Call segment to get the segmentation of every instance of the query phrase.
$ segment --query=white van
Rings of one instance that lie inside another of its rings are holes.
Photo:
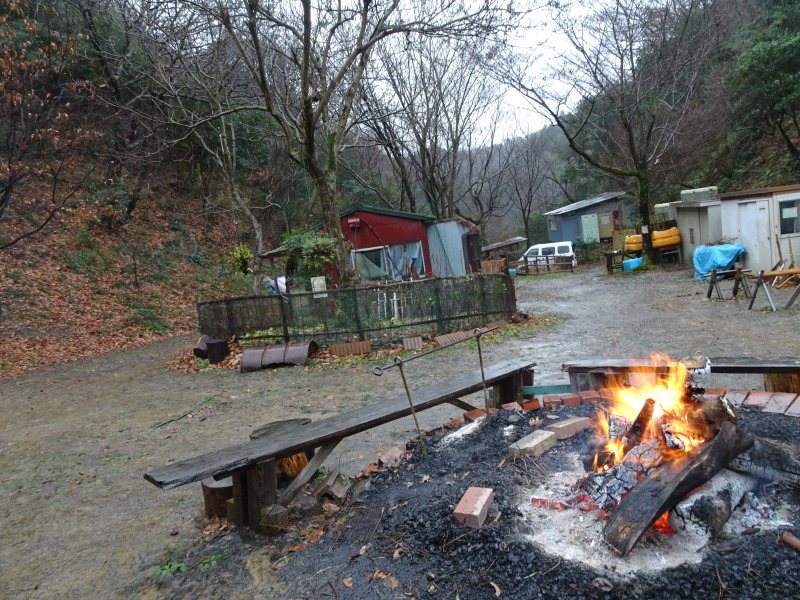
[[[532,264],[544,264],[548,262],[553,263],[552,259],[546,257],[567,257],[571,258],[573,267],[577,266],[577,262],[571,241],[565,241],[554,243],[538,244],[531,246],[518,261],[526,262]]]

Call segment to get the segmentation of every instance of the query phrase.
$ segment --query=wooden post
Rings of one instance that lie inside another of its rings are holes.
[[[496,383],[493,387],[493,399],[487,397],[486,408],[496,408],[502,405],[514,402],[518,402],[522,396],[522,373],[517,373],[512,376],[504,379]]]
[[[232,473],[232,499],[235,510],[233,515],[229,515],[229,519],[238,525],[245,525],[248,521],[247,498],[247,474],[243,471]]]
[[[261,509],[275,503],[277,499],[277,484],[275,470],[275,460],[271,459],[266,461],[252,465],[246,470],[247,478],[247,516],[246,520],[251,529],[260,533],[263,532],[261,521]]]
[[[781,374],[764,374],[765,391],[770,392],[783,392],[800,393],[800,374],[796,373],[791,374],[787,373]]]
[[[203,492],[205,513],[208,518],[216,517],[227,517],[227,511],[226,501],[233,496],[233,484],[231,476],[224,479],[218,480],[211,478],[202,480],[201,485]]]
[[[710,275],[709,284],[707,292],[707,299],[711,299],[712,293],[713,292],[716,280],[716,269],[712,269]]]

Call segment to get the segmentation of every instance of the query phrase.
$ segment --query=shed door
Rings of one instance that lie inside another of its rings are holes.
[[[600,238],[597,215],[595,214],[581,216],[581,236],[584,243],[599,242]]]
[[[739,228],[739,237],[746,250],[744,263],[747,268],[769,270],[772,266],[771,249],[769,227],[768,200],[758,200],[749,202],[740,202],[738,206]]]
[[[597,214],[598,220],[599,235],[600,239],[611,239],[613,236],[614,227],[613,212],[606,212]]]

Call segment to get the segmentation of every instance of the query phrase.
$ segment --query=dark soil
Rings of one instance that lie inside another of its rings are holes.
[[[512,441],[533,431],[529,418],[546,416],[550,411],[526,412],[521,420],[511,411],[498,411],[476,432],[440,451],[437,442],[449,432],[443,429],[433,432],[428,442],[429,456],[417,449],[399,465],[373,477],[370,488],[325,522],[327,531],[320,541],[292,552],[288,549],[304,544],[301,528],[274,540],[273,570],[284,591],[273,589],[269,598],[446,598],[477,599],[500,597],[581,599],[586,598],[672,599],[723,598],[797,598],[800,585],[797,555],[778,541],[776,531],[753,531],[745,535],[714,540],[700,564],[621,577],[598,563],[596,570],[542,551],[519,535],[528,527],[519,508],[521,491],[560,467],[560,455],[570,449],[581,451],[587,443],[588,431],[563,441],[538,459],[507,461],[508,427],[513,427]],[[492,487],[496,496],[485,525],[477,530],[461,527],[452,518],[453,508],[469,486]],[[795,418],[743,410],[743,428],[762,437],[797,439],[800,427]],[[226,567],[233,578],[244,576],[249,556],[256,551],[235,533],[204,548],[204,553],[230,553]],[[170,598],[195,598],[214,575],[197,575],[173,579],[167,586]],[[777,486],[765,496],[770,503],[797,502],[793,489]],[[559,417],[592,415],[595,405],[560,409]]]

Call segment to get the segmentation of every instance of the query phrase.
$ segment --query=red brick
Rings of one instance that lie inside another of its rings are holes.
[[[568,406],[579,406],[582,404],[580,396],[573,394],[568,394],[566,395],[562,395],[561,398],[563,405]]]
[[[728,401],[736,407],[738,407],[743,404],[750,393],[750,390],[740,389],[728,389],[725,394]]]
[[[608,388],[601,388],[597,391],[603,400],[613,400],[615,396],[615,395],[614,391]]]
[[[790,406],[786,409],[785,414],[790,416],[794,416],[796,417],[800,416],[800,395],[799,395]]]
[[[579,395],[583,404],[599,402],[602,399],[598,391],[593,390],[589,390],[585,391],[578,392],[578,396]]]
[[[494,491],[490,488],[470,487],[465,492],[455,509],[454,514],[455,521],[460,525],[472,527],[474,529],[480,528],[484,522],[488,513],[489,508],[494,498]]]
[[[542,396],[542,400],[545,407],[560,405],[562,405],[561,396],[557,395],[547,394]]]
[[[785,413],[785,412],[793,402],[797,395],[796,393],[790,393],[774,392],[763,409],[765,412],[780,413]]]
[[[772,394],[771,392],[752,391],[744,402],[744,405],[762,409],[767,403]]]
[[[517,402],[512,402],[505,404],[501,405],[501,408],[505,410],[522,410],[522,406]]]
[[[464,421],[469,423],[473,422],[487,414],[485,409],[474,409],[463,414]]]
[[[453,419],[444,425],[445,428],[451,429],[459,427],[465,424],[466,423],[462,420],[458,419]]]
[[[537,410],[543,407],[540,400],[536,398],[532,398],[534,399],[528,401],[521,404],[523,410]]]
[[[725,394],[726,392],[727,391],[723,388],[707,388],[704,393],[705,396],[720,396]]]
[[[546,430],[554,433],[559,441],[572,436],[586,428],[590,428],[591,426],[589,418],[581,417],[576,417],[557,422],[545,428]]]

